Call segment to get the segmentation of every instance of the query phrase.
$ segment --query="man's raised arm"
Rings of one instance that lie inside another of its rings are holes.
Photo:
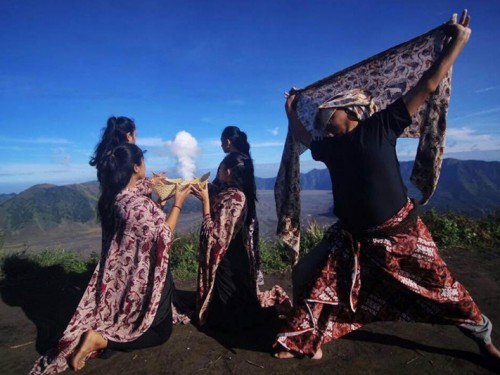
[[[443,25],[443,29],[450,38],[447,44],[438,58],[433,64],[423,75],[414,87],[410,89],[407,93],[403,95],[403,100],[410,115],[416,113],[421,105],[426,101],[428,97],[434,93],[441,81],[452,66],[468,41],[471,33],[470,24],[470,17],[465,9],[461,16],[459,24],[456,21],[456,14],[454,14],[450,22]]]

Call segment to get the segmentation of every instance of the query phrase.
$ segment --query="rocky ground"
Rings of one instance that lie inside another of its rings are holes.
[[[170,340],[160,347],[127,353],[119,353],[109,359],[89,361],[81,374],[239,374],[243,373],[268,374],[312,373],[317,374],[425,374],[429,373],[450,374],[487,374],[500,373],[500,369],[484,361],[478,352],[476,345],[453,326],[434,326],[422,324],[388,323],[378,323],[366,327],[324,347],[324,358],[318,362],[308,359],[277,360],[270,355],[273,338],[273,327],[262,327],[236,336],[211,332],[201,332],[193,325],[176,326]],[[39,354],[53,344],[69,319],[85,287],[88,276],[68,275],[56,268],[36,269],[34,265],[28,263],[13,265],[24,272],[12,272],[0,283],[0,374],[26,374]],[[494,322],[500,322],[500,253],[492,251],[474,252],[461,250],[443,252],[443,256],[454,274],[469,290],[483,311]],[[195,281],[176,281],[181,297],[189,303],[194,302]],[[266,275],[266,285],[270,286],[277,283],[290,290],[290,273]],[[493,340],[500,345],[500,328],[493,333]],[[38,275],[30,279],[29,274]]]

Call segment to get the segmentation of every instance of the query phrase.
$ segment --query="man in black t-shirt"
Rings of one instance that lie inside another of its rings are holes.
[[[412,121],[411,117],[436,89],[468,41],[470,34],[468,13],[464,11],[458,24],[455,19],[443,27],[451,38],[442,53],[414,87],[385,109],[378,112],[369,95],[357,89],[339,94],[319,106],[315,124],[331,135],[320,140],[314,140],[302,124],[295,110],[296,97],[292,91],[287,95],[286,110],[293,137],[311,150],[314,159],[325,163],[329,171],[332,183],[335,213],[339,221],[328,229],[322,241],[298,262],[292,272],[295,306],[277,340],[277,358],[290,358],[307,355],[315,359],[322,358],[321,346],[371,322],[402,320],[456,325],[466,334],[475,339],[484,354],[500,363],[500,353],[491,340],[492,323],[480,311],[465,288],[453,278],[440,256],[427,228],[415,212],[413,202],[408,199],[407,190],[402,180],[395,148],[397,139]]]

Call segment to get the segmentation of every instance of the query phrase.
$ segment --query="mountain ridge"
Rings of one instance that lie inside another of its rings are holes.
[[[80,223],[95,223],[96,217],[96,206],[99,194],[99,186],[96,180],[87,183],[65,185],[39,184],[31,187],[18,194],[0,195],[0,227],[4,231],[18,231],[29,228],[47,229],[56,226],[63,225],[67,222]],[[452,211],[470,216],[481,216],[500,208],[500,162],[492,161],[465,161],[454,159],[444,159],[440,179],[435,193],[426,207],[444,211]],[[301,189],[306,190],[331,190],[331,185],[328,169],[314,169],[306,173],[301,174]],[[408,188],[409,197],[420,197],[417,189],[410,183],[409,179],[413,165],[413,162],[401,162],[400,166],[403,179]],[[257,190],[270,190],[274,188],[276,178],[260,178],[256,177]],[[183,212],[193,212],[199,209],[200,203],[194,198],[190,198],[183,208]],[[324,205],[332,212],[333,200]]]

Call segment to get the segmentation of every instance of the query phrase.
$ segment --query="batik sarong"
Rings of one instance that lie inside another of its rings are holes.
[[[481,324],[482,317],[479,309],[465,288],[453,278],[439,254],[429,231],[423,222],[418,217],[402,226],[413,208],[411,201],[383,225],[360,234],[353,234],[343,229],[340,222],[330,227],[325,235],[330,246],[330,252],[324,266],[303,293],[302,303],[294,307],[293,313],[278,336],[278,343],[296,355],[313,355],[323,345],[369,323],[380,321],[399,321],[447,324]]]

